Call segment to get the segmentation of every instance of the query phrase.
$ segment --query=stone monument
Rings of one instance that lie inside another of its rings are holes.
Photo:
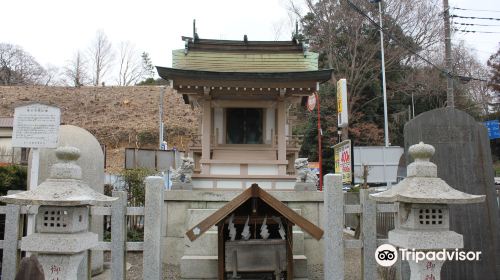
[[[24,205],[39,205],[38,214],[36,220],[36,229],[35,233],[22,238],[21,250],[36,253],[44,271],[45,279],[61,279],[76,280],[79,266],[85,255],[85,251],[97,245],[98,239],[96,234],[88,231],[89,205],[107,205],[116,199],[96,192],[82,181],[82,169],[74,163],[80,157],[80,151],[73,147],[59,147],[56,151],[58,162],[52,166],[49,178],[39,185],[36,189],[1,197],[0,200],[6,203]]]
[[[416,160],[409,165],[407,177],[397,185],[384,192],[369,195],[375,201],[395,203],[399,201],[399,209],[395,218],[397,222],[394,230],[389,231],[389,243],[400,248],[428,253],[432,251],[435,255],[442,249],[453,251],[458,248],[464,248],[463,236],[449,229],[449,212],[448,205],[455,204],[463,204],[483,202],[485,195],[471,195],[454,189],[437,177],[437,166],[429,161],[435,151],[434,147],[421,142],[409,148],[409,153]],[[441,268],[445,260],[438,259],[429,261],[410,259],[409,263],[411,271],[411,279],[426,279],[441,280]],[[384,260],[392,258],[378,258]],[[385,254],[392,252],[381,252]]]
[[[423,113],[418,116],[405,125],[404,133],[406,152],[411,145],[422,141],[435,147],[436,153],[431,160],[439,167],[437,175],[449,184],[453,188],[463,192],[479,195],[486,195],[485,203],[468,205],[450,205],[450,229],[464,235],[464,249],[482,252],[482,259],[477,262],[450,262],[445,264],[443,268],[443,279],[451,280],[464,279],[500,279],[500,243],[499,212],[494,185],[494,177],[490,147],[486,128],[464,112],[451,108],[442,108]],[[412,162],[407,152],[407,163]]]
[[[69,145],[80,149],[81,155],[76,162],[82,169],[82,180],[93,189],[99,193],[103,193],[104,187],[104,155],[101,146],[95,137],[89,132],[83,128],[71,125],[60,125],[59,132],[58,146],[67,146]],[[50,174],[50,166],[57,162],[55,153],[55,149],[40,149],[40,158],[38,182],[42,182],[48,178]],[[103,270],[103,251],[93,250],[91,255],[92,275],[99,273]],[[103,216],[94,216],[91,221],[90,230],[98,235],[99,241],[102,241],[103,235]],[[80,268],[79,279],[87,279],[86,274],[86,256]]]
[[[181,190],[192,190],[193,186],[192,181],[192,176],[194,172],[194,161],[191,157],[182,158],[182,162],[180,167],[175,170],[171,168],[171,174],[172,188],[170,189],[176,190],[174,189]]]

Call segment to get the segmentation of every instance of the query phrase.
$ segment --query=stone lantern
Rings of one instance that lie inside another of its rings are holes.
[[[429,160],[436,151],[433,146],[421,142],[410,147],[408,152],[416,160],[408,166],[407,177],[397,185],[386,191],[369,195],[372,199],[382,202],[399,202],[399,208],[395,222],[395,229],[389,232],[389,243],[400,248],[400,258],[409,262],[411,273],[411,279],[429,279],[436,280],[440,279],[440,273],[442,265],[446,259],[446,254],[443,249],[453,253],[453,260],[458,254],[458,249],[463,248],[463,236],[449,229],[449,204],[464,204],[484,202],[485,195],[471,195],[454,189],[441,179],[437,177],[437,166]]]
[[[80,157],[80,151],[73,147],[60,147],[55,151],[58,162],[52,165],[49,178],[35,189],[12,195],[0,197],[0,201],[11,204],[26,205],[39,205],[36,221],[36,233],[22,238],[21,250],[36,253],[43,268],[46,279],[77,279],[77,273],[78,267],[84,256],[85,251],[97,245],[98,239],[97,234],[88,231],[89,223],[89,205],[107,205],[116,199],[96,192],[83,182],[81,168],[74,163]]]

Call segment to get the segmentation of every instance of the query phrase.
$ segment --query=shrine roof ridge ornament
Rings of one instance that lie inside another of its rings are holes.
[[[300,53],[304,52],[304,46],[301,41],[295,39],[286,41],[251,41],[243,39],[244,40],[229,40],[205,39],[195,38],[193,41],[193,37],[182,36],[182,41],[187,42],[187,49],[190,50],[223,51],[238,52],[244,51],[255,52],[266,52],[271,53],[276,52],[280,53],[287,52],[295,52]]]

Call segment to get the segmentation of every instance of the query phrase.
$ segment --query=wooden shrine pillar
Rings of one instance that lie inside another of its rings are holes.
[[[277,109],[277,134],[278,156],[278,161],[286,161],[286,127],[285,129],[286,121],[286,104],[284,98],[284,90],[280,90],[280,97],[278,98]],[[278,170],[278,175],[286,175],[286,164],[280,164]]]
[[[210,93],[210,89],[206,86],[204,89],[203,111],[202,116],[202,139],[201,143],[202,147],[202,152],[201,159],[206,161],[211,159],[211,149],[212,113]],[[204,174],[209,174],[209,164],[204,163],[206,164],[202,164],[202,168],[201,173]]]

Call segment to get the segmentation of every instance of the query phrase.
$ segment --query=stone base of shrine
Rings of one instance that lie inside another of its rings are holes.
[[[242,190],[229,190],[199,189],[195,187],[192,191],[180,190],[174,190],[166,191],[164,195],[165,201],[164,208],[166,212],[163,223],[167,225],[162,231],[163,262],[168,265],[176,265],[181,267],[181,279],[217,279],[217,227],[214,226],[192,243],[184,234],[190,229],[240,194]],[[323,240],[318,241],[294,225],[293,232],[294,279],[315,279],[321,276],[313,274],[318,271],[312,267],[323,264]],[[316,191],[292,191],[296,181],[291,181],[291,190],[269,190],[270,194],[281,201],[308,220],[321,228],[323,227],[323,193]]]
[[[223,176],[217,175],[193,175],[193,189],[208,189],[231,190],[239,190],[246,189],[256,182],[262,189],[269,190],[294,190],[296,180],[295,176],[285,175],[281,176],[277,175],[227,175]]]

